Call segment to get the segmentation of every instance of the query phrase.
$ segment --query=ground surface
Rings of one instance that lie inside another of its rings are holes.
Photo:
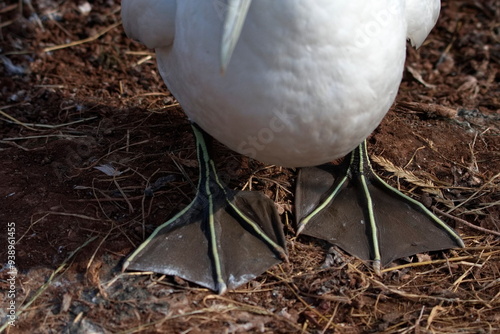
[[[293,239],[293,190],[296,171],[271,166],[267,167],[217,146],[220,170],[238,163],[238,173],[231,173],[230,187],[259,189],[275,200],[286,228],[291,262],[275,267],[253,281],[221,296],[174,278],[151,274],[120,273],[120,266],[124,258],[157,226],[191,201],[197,174],[194,144],[188,122],[156,72],[154,54],[124,36],[119,20],[119,1],[107,0],[92,1],[90,8],[85,1],[8,1],[0,3],[0,214],[1,303],[0,316],[3,325],[8,304],[7,223],[15,223],[17,279],[16,304],[19,317],[14,327],[6,326],[7,333],[206,333],[265,332],[357,333],[372,332],[397,333],[500,333],[500,191],[500,88],[500,4],[494,0],[443,1],[442,18],[420,51],[411,50],[397,103],[368,142],[377,170],[390,182],[436,208],[473,224],[473,228],[454,218],[441,216],[463,236],[467,248],[414,257],[407,267],[399,267],[376,277],[362,262],[332,249],[325,262],[328,245],[306,238]],[[112,165],[117,175],[95,168]],[[148,196],[150,188],[156,189],[154,196]]]

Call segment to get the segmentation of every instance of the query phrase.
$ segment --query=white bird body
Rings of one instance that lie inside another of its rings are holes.
[[[168,87],[181,104],[188,117],[215,138],[233,150],[264,162],[294,167],[319,165],[346,155],[364,140],[378,125],[394,101],[402,77],[407,37],[415,46],[421,44],[435,23],[440,6],[440,0],[358,0],[344,1],[322,0],[254,0],[251,4],[238,42],[224,74],[220,70],[220,50],[225,2],[198,0],[122,0],[122,15],[126,33],[155,49],[160,72]]]
[[[252,279],[274,265],[287,258],[283,228],[274,202],[261,193],[228,189],[219,178],[199,127],[233,150],[264,162],[295,167],[316,166],[351,153],[340,166],[303,167],[297,175],[294,204],[297,232],[327,241],[362,259],[371,261],[375,272],[394,260],[422,252],[463,246],[463,242],[455,232],[420,203],[392,188],[373,172],[363,141],[381,121],[395,99],[402,76],[408,38],[414,46],[420,46],[435,23],[440,9],[440,0],[122,0],[122,16],[126,33],[155,49],[160,73],[190,119],[198,125],[193,127],[198,155],[200,174],[195,199],[182,210],[157,228],[125,261],[123,268],[175,275],[222,293]]]

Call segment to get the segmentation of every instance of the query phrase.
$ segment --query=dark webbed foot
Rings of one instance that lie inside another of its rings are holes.
[[[276,209],[272,200],[257,192],[233,191],[224,186],[218,179],[213,161],[209,157],[202,130],[193,125],[195,134],[200,165],[200,178],[196,197],[186,208],[154,231],[151,236],[132,253],[125,262],[123,268],[128,269],[154,272],[174,275],[221,293],[228,289],[234,288],[254,278],[286,258],[285,242],[282,226]]]
[[[298,222],[298,232],[325,240],[364,260],[372,260],[375,270],[379,271],[381,265],[385,265],[396,259],[422,252],[447,249],[457,247],[463,247],[463,242],[453,230],[421,204],[388,185],[374,173],[369,162],[364,142],[345,159],[347,160],[340,166],[327,165],[301,169],[297,182],[295,207]]]

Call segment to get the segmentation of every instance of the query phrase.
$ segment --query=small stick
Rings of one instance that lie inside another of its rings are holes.
[[[500,232],[495,231],[478,226],[475,225],[463,219],[454,216],[440,210],[434,206],[431,208],[436,211],[436,212],[454,220],[469,227],[480,231],[498,236],[500,236]]]
[[[121,21],[120,21],[108,27],[102,31],[93,36],[77,41],[65,44],[48,47],[44,48],[42,52],[49,52],[58,50],[87,43],[95,40],[102,36],[111,30],[121,25]]]

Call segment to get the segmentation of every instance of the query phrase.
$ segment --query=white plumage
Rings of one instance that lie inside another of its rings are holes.
[[[297,167],[319,165],[351,153],[340,166],[303,167],[297,176],[294,209],[297,232],[327,241],[362,259],[371,261],[375,272],[395,259],[422,252],[464,246],[460,236],[420,203],[392,188],[373,173],[363,141],[381,121],[395,99],[404,67],[407,38],[416,47],[421,45],[436,21],[440,8],[440,0],[177,0],[122,0],[122,15],[126,33],[155,49],[161,75],[191,120],[231,149],[264,162]],[[149,271],[178,276],[222,293],[251,279],[287,257],[285,237],[275,204],[262,193],[230,190],[220,181],[204,140],[205,135],[193,125],[197,146],[200,176],[195,198],[189,205],[157,228],[124,262],[124,269]]]
[[[218,140],[233,150],[264,162],[294,167],[318,165],[343,156],[352,150],[375,129],[394,101],[402,76],[407,38],[417,47],[421,44],[435,23],[440,7],[440,0],[363,0],[343,1],[321,0],[255,0],[251,3],[240,37],[225,73],[220,72],[220,49],[225,5],[224,1],[184,0],[123,0],[122,5],[123,24],[128,35],[155,49],[160,72],[168,87],[181,104],[189,118]]]

